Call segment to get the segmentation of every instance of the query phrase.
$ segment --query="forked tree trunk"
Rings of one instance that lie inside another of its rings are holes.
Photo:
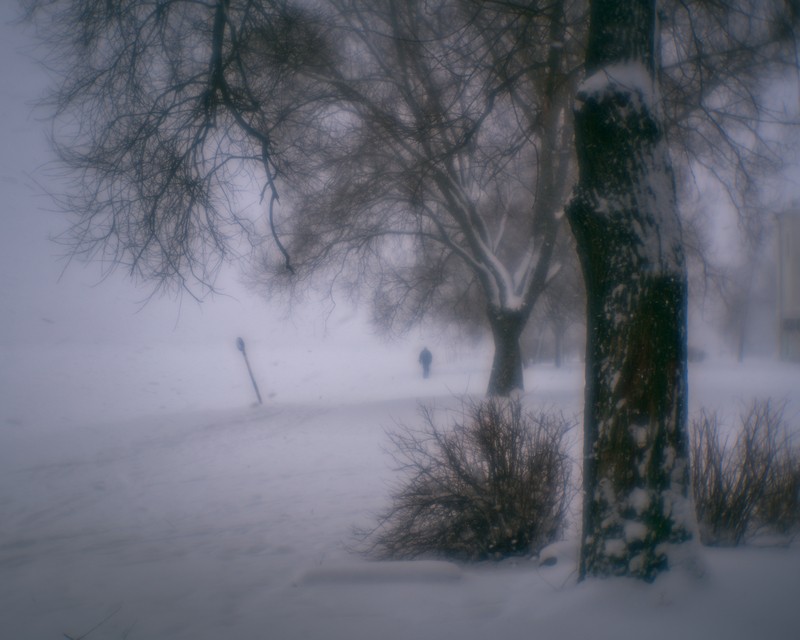
[[[494,341],[494,354],[487,394],[491,396],[508,396],[515,391],[524,389],[522,354],[520,344],[520,337],[527,321],[527,314],[520,311],[505,309],[490,305],[488,309],[488,317]]]
[[[584,502],[580,575],[628,575],[650,580],[674,563],[679,544],[691,540],[695,529],[689,482],[688,444],[686,426],[687,388],[686,350],[687,287],[673,177],[658,115],[654,52],[655,0],[593,0],[586,65],[587,78],[579,91],[576,118],[576,144],[580,170],[579,185],[566,213],[576,238],[587,292],[587,342],[584,441]]]

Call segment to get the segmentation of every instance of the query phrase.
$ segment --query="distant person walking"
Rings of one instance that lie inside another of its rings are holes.
[[[419,362],[422,366],[423,372],[423,378],[428,378],[430,374],[430,369],[432,361],[432,353],[425,346],[419,354]]]

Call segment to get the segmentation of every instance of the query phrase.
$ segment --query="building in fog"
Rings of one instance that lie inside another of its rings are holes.
[[[778,319],[779,355],[782,360],[800,362],[800,209],[796,209],[778,216]]]

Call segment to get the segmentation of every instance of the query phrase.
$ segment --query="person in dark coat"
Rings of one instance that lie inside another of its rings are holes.
[[[422,366],[423,370],[423,378],[428,378],[430,374],[430,369],[432,361],[432,353],[425,346],[419,355],[419,362]]]

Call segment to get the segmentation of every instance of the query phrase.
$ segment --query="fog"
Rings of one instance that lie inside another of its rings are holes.
[[[3,230],[0,236],[0,267],[4,276],[0,282],[0,343],[14,345],[80,343],[144,344],[154,341],[198,340],[232,340],[239,334],[262,339],[275,338],[281,343],[336,335],[335,326],[356,322],[353,333],[374,338],[363,319],[341,303],[331,318],[332,305],[302,307],[289,319],[281,304],[271,303],[241,286],[235,266],[227,268],[217,283],[221,294],[197,303],[191,296],[150,298],[151,288],[147,282],[136,286],[121,269],[110,274],[110,264],[85,264],[69,258],[68,248],[54,240],[67,229],[68,220],[45,192],[59,188],[53,179],[57,172],[47,141],[47,110],[37,106],[49,81],[56,82],[34,60],[43,53],[34,49],[31,27],[12,23],[14,3],[0,7],[2,38],[0,113],[4,150],[0,157],[0,181],[3,198]],[[774,268],[775,238],[768,236],[762,247],[755,299],[748,317],[746,355],[774,356],[776,340],[775,291],[770,289]],[[709,242],[708,253],[715,262],[731,270],[750,268],[746,263],[742,268],[741,231],[735,214],[724,206],[724,195],[710,184],[701,203]],[[719,333],[725,322],[717,297],[707,296],[695,282],[691,304],[691,342],[713,355],[735,352],[734,339]],[[425,329],[412,333],[407,346],[411,352],[435,338]],[[798,182],[787,169],[782,188],[788,192],[782,201],[790,203]],[[790,109],[796,97],[785,82],[775,94]]]
[[[66,248],[52,241],[66,229],[66,221],[45,192],[49,187],[46,177],[53,172],[46,134],[45,110],[36,108],[49,81],[42,68],[35,62],[30,29],[10,22],[14,15],[15,3],[4,3],[0,9],[2,20],[0,68],[3,89],[0,93],[0,124],[4,143],[0,163],[3,204],[2,231],[0,235],[0,268],[3,274],[0,290],[3,302],[0,313],[0,341],[6,344],[55,344],[64,342],[127,341],[144,340],[154,332],[164,335],[172,330],[178,315],[174,304],[153,304],[137,314],[137,302],[147,295],[121,277],[112,277],[101,283],[102,272],[97,265],[83,269],[76,264],[67,270]],[[188,319],[177,326],[189,325]],[[195,315],[190,310],[183,315]]]
[[[221,293],[198,304],[191,296],[150,298],[150,285],[136,286],[121,269],[109,274],[109,265],[69,262],[68,248],[53,240],[66,230],[68,221],[45,192],[54,189],[52,155],[48,147],[46,109],[36,107],[50,79],[34,60],[37,56],[30,27],[12,23],[14,4],[4,4],[0,9],[2,21],[0,113],[4,150],[0,158],[0,181],[3,197],[3,230],[0,236],[0,297],[0,344],[30,344],[96,343],[143,344],[154,341],[199,340],[233,340],[238,334],[265,339],[271,336],[282,344],[327,335],[334,338],[337,326],[356,317],[350,309],[337,308],[330,323],[331,304],[324,308],[302,307],[289,321],[284,308],[260,298],[239,284],[236,268],[228,268],[218,283]],[[720,192],[710,187],[703,203],[713,259],[733,269],[741,259],[739,229],[735,214],[720,205],[724,200]],[[696,294],[692,299],[690,341],[703,346],[708,353],[719,354],[735,350],[730,339],[720,335],[721,313],[716,299]],[[774,355],[775,343],[774,293],[759,285],[758,297],[748,318],[747,352],[759,356]],[[764,259],[760,260],[761,277],[771,279],[774,237],[764,243]],[[408,346],[410,352],[433,338],[423,329],[411,335]],[[362,319],[354,332],[373,338]],[[797,188],[789,178],[788,190]]]
[[[2,230],[0,238],[0,409],[3,424],[89,423],[157,412],[248,405],[255,398],[234,340],[243,336],[266,397],[274,397],[276,386],[268,376],[283,358],[308,358],[308,373],[328,371],[332,365],[325,360],[329,343],[338,341],[346,351],[372,345],[379,352],[383,348],[362,319],[344,304],[324,303],[299,307],[292,315],[242,287],[234,270],[223,272],[217,284],[220,293],[199,303],[190,296],[152,297],[149,285],[136,286],[122,270],[108,274],[108,265],[70,261],[67,248],[56,241],[69,222],[46,193],[53,188],[54,169],[47,139],[46,109],[37,107],[48,82],[47,74],[37,65],[30,28],[12,23],[14,3],[1,4],[0,71],[3,89],[0,93],[0,123],[4,145],[0,160],[0,183],[2,190]],[[415,366],[417,333],[408,346],[409,367]],[[282,380],[297,388],[298,381]]]
[[[384,430],[399,420],[413,421],[420,401],[454,405],[459,394],[483,394],[488,380],[491,345],[462,342],[430,325],[419,328],[390,344],[373,334],[364,312],[338,300],[298,305],[292,313],[244,288],[234,267],[220,274],[219,294],[199,303],[190,297],[150,297],[150,285],[136,286],[124,272],[72,259],[56,240],[68,223],[46,192],[54,187],[45,111],[36,107],[50,78],[36,63],[31,29],[11,23],[15,2],[0,4],[0,94],[2,226],[0,233],[0,468],[0,632],[17,638],[80,637],[102,621],[97,638],[266,638],[272,629],[281,638],[484,638],[541,631],[539,637],[577,637],[602,627],[612,637],[693,638],[789,637],[799,624],[795,593],[800,557],[796,549],[708,550],[709,580],[689,585],[678,571],[653,588],[619,582],[574,587],[574,537],[551,552],[560,556],[554,568],[516,560],[496,566],[440,567],[404,573],[381,565],[369,572],[348,547],[348,534],[384,506],[390,475]],[[723,313],[713,297],[692,296],[690,342],[707,356],[690,371],[692,412],[704,406],[729,410],[757,395],[786,399],[790,418],[800,415],[800,369],[775,361],[774,242],[764,242],[748,321],[746,354],[753,363],[737,367],[732,337],[720,333]],[[575,351],[561,370],[541,361],[525,371],[529,398],[581,415],[583,365]],[[737,219],[712,193],[706,203],[715,257],[732,268],[740,266]],[[234,340],[243,337],[265,404],[257,407],[251,382]],[[424,344],[434,353],[432,379],[423,381],[416,356]]]
[[[0,236],[0,300],[0,343],[10,345],[51,345],[67,343],[140,344],[166,341],[233,340],[239,335],[266,338],[271,335],[282,343],[305,336],[310,340],[337,333],[335,328],[353,316],[351,310],[339,310],[331,316],[333,304],[303,309],[289,320],[285,309],[272,306],[240,285],[235,270],[224,271],[216,284],[220,293],[199,303],[189,295],[152,297],[150,284],[135,285],[123,270],[108,274],[108,265],[70,260],[68,248],[57,240],[68,227],[68,219],[46,192],[53,189],[57,172],[47,140],[47,110],[39,105],[49,79],[37,62],[30,26],[13,24],[14,3],[3,3],[1,8],[0,71],[3,89],[0,93],[0,123],[4,145],[0,160],[0,184],[2,188],[2,232]]]

